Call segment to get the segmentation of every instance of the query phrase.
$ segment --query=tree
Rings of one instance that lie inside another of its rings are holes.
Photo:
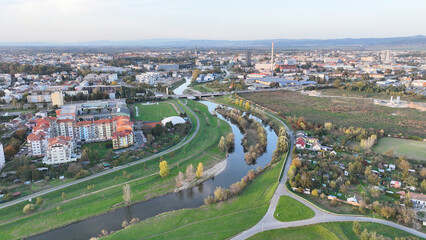
[[[192,164],[191,164],[187,166],[185,176],[186,174],[186,178],[189,180],[192,180],[194,177],[194,168]]]
[[[421,183],[421,188],[424,190],[422,191],[426,191],[426,179],[424,179]]]
[[[4,154],[9,157],[11,157],[16,154],[17,151],[15,149],[12,145],[8,145],[4,150]]]
[[[26,204],[23,209],[23,213],[28,214],[30,213],[35,209],[35,205],[33,204]]]
[[[406,224],[412,221],[416,218],[416,214],[414,210],[410,207],[404,206],[399,208],[398,221],[402,221]]]
[[[250,108],[250,105],[248,101],[245,103],[245,109],[247,112]]]
[[[13,99],[12,103],[14,107],[17,107],[18,106],[18,102],[17,99]]]
[[[215,191],[214,192],[214,198],[216,202],[225,200],[226,198],[226,194],[224,189],[220,187],[216,187]]]
[[[222,136],[219,142],[218,146],[220,151],[223,153],[227,151],[226,146],[226,141],[224,137]]]
[[[318,190],[316,189],[314,189],[311,194],[313,195],[311,196],[318,197],[319,195]]]
[[[324,126],[327,130],[331,130],[332,126],[332,123],[328,122],[327,121],[324,125]]]
[[[195,69],[192,74],[192,82],[195,82],[199,75],[200,71],[199,69]]]
[[[237,98],[235,101],[235,105],[237,105],[238,107],[239,103],[239,99]]]
[[[62,192],[61,197],[64,201],[66,196],[65,192]]]
[[[200,162],[197,167],[196,175],[199,179],[203,174],[203,163]]]
[[[226,144],[228,149],[230,149],[234,144],[234,134],[231,132],[227,134],[226,139]]]
[[[159,165],[160,169],[159,175],[164,178],[165,176],[166,178],[169,174],[169,167],[166,161],[161,161]]]
[[[43,201],[42,197],[37,197],[36,200],[36,205],[41,205]]]
[[[129,204],[131,201],[132,194],[131,192],[131,188],[129,184],[125,184],[123,187],[123,200],[125,204]]]
[[[366,228],[365,228],[361,234],[360,237],[361,240],[369,240],[369,234]]]
[[[354,221],[353,224],[353,225],[352,229],[357,236],[360,236],[361,231],[361,227],[359,222],[358,221]]]
[[[394,216],[396,211],[395,210],[394,208],[387,206],[383,206],[381,209],[381,215],[386,218],[388,219]]]
[[[175,178],[176,182],[176,187],[181,187],[182,185],[182,183],[184,179],[184,174],[180,171],[179,170],[178,176]]]

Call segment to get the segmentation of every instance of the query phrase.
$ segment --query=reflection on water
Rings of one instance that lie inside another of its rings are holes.
[[[29,239],[57,240],[56,239],[66,240],[69,239],[88,239],[95,236],[103,230],[114,231],[121,229],[121,224],[124,219],[128,221],[136,217],[142,220],[152,217],[164,212],[186,208],[196,208],[204,204],[204,200],[207,196],[212,195],[216,187],[221,187],[226,188],[230,185],[238,181],[247,174],[249,170],[265,166],[270,162],[276,143],[277,137],[273,130],[267,127],[267,148],[265,153],[257,159],[255,163],[251,165],[247,165],[244,157],[244,150],[241,142],[243,135],[239,128],[228,120],[219,115],[217,116],[230,124],[235,137],[235,147],[233,152],[228,155],[226,167],[224,171],[213,178],[192,188],[186,189],[176,193],[172,193],[144,202],[139,203],[91,218],[54,230],[35,236]],[[217,104],[209,102],[202,101],[203,104],[207,105],[210,113],[216,108]]]

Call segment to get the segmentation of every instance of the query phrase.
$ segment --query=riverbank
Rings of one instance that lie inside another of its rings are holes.
[[[14,239],[26,237],[33,234],[42,232],[70,224],[74,222],[107,212],[115,210],[112,206],[122,202],[122,185],[106,189],[109,187],[136,179],[140,179],[129,183],[133,193],[132,202],[144,201],[174,191],[174,176],[188,165],[202,162],[206,165],[212,160],[211,155],[223,160],[224,155],[218,151],[217,146],[220,137],[227,134],[230,130],[229,124],[211,116],[206,107],[199,103],[188,101],[189,107],[198,115],[201,131],[186,145],[164,157],[169,164],[171,171],[169,178],[163,179],[156,174],[150,177],[140,178],[152,174],[158,172],[158,158],[126,168],[122,171],[108,174],[70,187],[62,190],[43,195],[44,202],[30,215],[24,215],[21,210],[26,203],[19,204],[0,210],[0,239]],[[98,192],[91,195],[67,202],[64,200],[69,200],[90,192]],[[198,121],[192,114],[188,114],[194,124]],[[89,190],[85,187],[93,184],[94,188]],[[62,192],[65,192],[65,197],[61,198]],[[56,206],[60,206],[60,211],[56,210]],[[197,144],[197,148],[192,147]]]
[[[268,209],[269,203],[273,195],[278,184],[278,179],[282,170],[286,154],[278,157],[276,162],[267,166],[264,172],[257,177],[238,195],[225,201],[201,207],[196,209],[186,209],[164,213],[117,232],[104,238],[106,239],[133,239],[137,238],[170,239],[185,236],[185,239],[198,239],[202,238],[217,239],[225,239],[233,236],[249,228],[257,223],[264,215]],[[273,149],[275,148],[276,141],[268,141],[269,144],[274,145]],[[270,154],[269,162],[273,158]],[[271,153],[274,150],[270,149]]]

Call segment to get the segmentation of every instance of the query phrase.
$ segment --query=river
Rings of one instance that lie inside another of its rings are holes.
[[[254,164],[249,165],[245,162],[244,155],[244,150],[241,142],[243,135],[238,126],[218,114],[218,117],[229,123],[235,136],[235,147],[234,151],[228,155],[227,164],[225,170],[213,178],[202,183],[194,187],[175,193],[170,193],[160,197],[143,202],[137,203],[130,206],[121,208],[117,210],[86,219],[57,229],[40,234],[29,239],[51,240],[62,239],[60,240],[83,239],[89,239],[98,235],[103,229],[116,231],[122,229],[121,225],[124,220],[130,221],[133,217],[142,220],[152,217],[165,212],[187,208],[196,208],[202,206],[206,197],[213,194],[216,187],[221,187],[226,188],[230,185],[238,181],[247,174],[249,170],[265,166],[271,161],[273,152],[275,149],[277,137],[274,131],[268,126],[266,126],[267,138],[268,142],[266,152],[257,159]],[[217,104],[206,101],[200,101],[208,106],[210,113],[216,108]]]
[[[182,95],[187,88],[191,83],[191,81],[192,77],[185,77],[186,81],[186,82],[181,85],[173,91],[174,93],[174,94],[178,95]]]

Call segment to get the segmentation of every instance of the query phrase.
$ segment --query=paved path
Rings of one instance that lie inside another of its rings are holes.
[[[173,151],[182,147],[188,143],[196,136],[199,131],[200,127],[200,121],[197,115],[189,108],[185,106],[185,108],[195,116],[197,123],[196,129],[194,133],[190,137],[186,137],[178,144],[162,152],[143,159],[138,160],[128,164],[112,168],[113,169],[106,170],[102,172],[91,175],[82,179],[77,180],[57,186],[38,192],[23,197],[0,205],[0,209],[6,208],[15,204],[20,203],[39,196],[55,191],[83,182],[105,175],[110,173],[115,172],[134,165],[151,160],[158,157],[169,153]]]
[[[280,119],[269,113],[265,111],[265,113],[279,121],[284,126],[285,126],[290,135],[291,140],[290,149],[284,171],[280,182],[272,198],[267,212],[263,218],[253,227],[241,233],[233,238],[231,239],[237,240],[246,239],[258,233],[268,230],[309,225],[328,222],[352,221],[371,222],[379,223],[403,230],[414,235],[424,238],[426,238],[426,234],[425,234],[414,229],[403,226],[387,220],[359,216],[341,215],[331,213],[321,209],[293,193],[288,191],[285,185],[287,178],[287,174],[291,164],[292,156],[292,152],[294,144],[294,137],[292,133],[285,123]],[[292,197],[305,205],[314,211],[315,215],[313,218],[309,219],[290,222],[280,222],[274,218],[274,213],[278,203],[279,198],[284,195]]]

